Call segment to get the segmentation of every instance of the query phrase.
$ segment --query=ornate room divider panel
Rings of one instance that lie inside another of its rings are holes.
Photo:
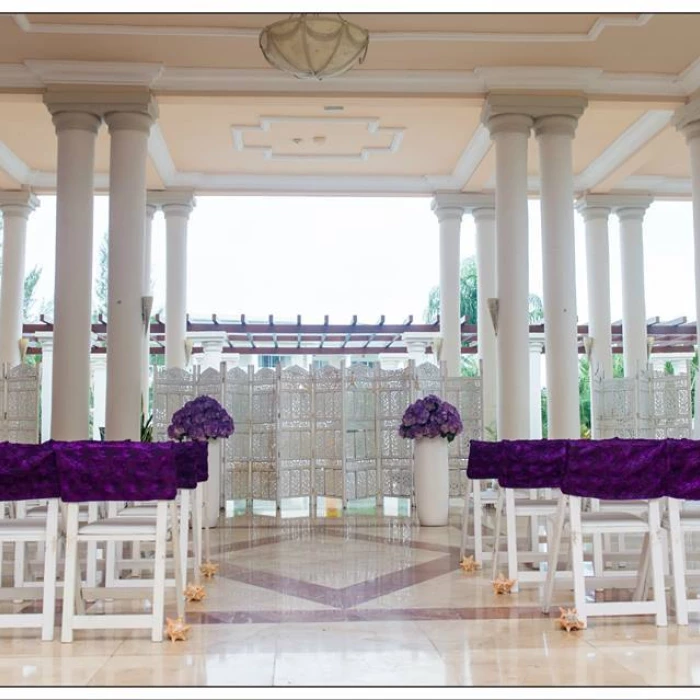
[[[691,380],[689,371],[675,375],[669,375],[655,372],[650,368],[633,378],[596,379],[591,383],[594,395],[592,420],[598,439],[617,437],[624,438],[639,438],[690,437],[692,433],[691,390]]]
[[[18,443],[26,443],[33,444],[38,442],[39,438],[40,383],[41,369],[40,365],[21,364],[11,368],[6,363],[2,368],[0,395],[2,415],[0,417],[0,440]]]
[[[167,439],[167,427],[175,410],[195,396],[205,394],[219,399],[235,420],[235,433],[224,443],[224,500],[274,500],[279,507],[283,498],[308,497],[314,507],[317,497],[337,497],[346,503],[360,498],[413,497],[413,442],[399,437],[397,429],[406,407],[417,398],[434,392],[457,406],[463,418],[464,434],[450,445],[450,493],[457,498],[465,492],[469,440],[482,437],[482,386],[480,377],[447,378],[437,366],[427,363],[415,368],[412,362],[405,370],[385,370],[359,365],[337,368],[308,369],[296,367],[244,371],[240,368],[186,372],[179,370],[156,371],[154,382],[154,427],[157,440]]]

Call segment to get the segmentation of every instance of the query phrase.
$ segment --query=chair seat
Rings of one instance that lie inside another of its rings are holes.
[[[648,524],[646,518],[641,517],[633,513],[620,511],[595,511],[591,512],[585,512],[581,514],[582,531],[589,532],[593,530],[605,531],[609,531],[617,529],[630,531],[645,532],[648,530]]]
[[[520,515],[527,513],[540,514],[544,514],[556,511],[558,504],[558,499],[540,499],[516,498],[515,501],[516,512]]]
[[[155,518],[157,514],[157,506],[150,504],[127,506],[118,512],[118,517],[151,517]]]
[[[5,540],[11,540],[14,538],[22,538],[45,539],[46,525],[44,521],[37,518],[23,518],[21,519],[0,519],[0,541]]]
[[[140,517],[128,518],[117,516],[117,517],[100,520],[80,526],[78,530],[78,535],[95,536],[115,536],[122,535],[126,537],[155,537],[156,531],[156,522],[154,518]]]

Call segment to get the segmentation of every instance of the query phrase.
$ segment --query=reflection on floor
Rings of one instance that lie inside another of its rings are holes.
[[[152,644],[146,631],[77,631],[74,644],[40,643],[37,630],[0,631],[0,685],[471,685],[693,685],[700,684],[700,628],[696,617],[689,627],[656,628],[651,617],[592,619],[588,631],[566,633],[540,611],[538,588],[525,588],[515,595],[494,596],[489,568],[472,575],[459,569],[459,510],[455,508],[448,528],[421,528],[409,515],[406,501],[388,501],[382,514],[375,513],[373,502],[354,504],[344,516],[339,503],[328,498],[310,518],[307,502],[291,502],[277,515],[274,503],[256,504],[253,514],[245,514],[242,504],[230,504],[220,526],[212,531],[214,552],[221,565],[218,576],[207,584],[205,601],[188,604],[187,620],[192,626],[188,642]],[[554,603],[571,606],[573,595],[561,588]]]

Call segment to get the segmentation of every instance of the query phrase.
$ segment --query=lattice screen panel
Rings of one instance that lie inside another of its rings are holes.
[[[247,372],[238,367],[228,371],[225,376],[222,404],[234,419],[235,426],[234,434],[224,442],[224,472],[223,491],[226,499],[252,499],[251,465],[253,425],[252,418],[252,390],[253,373],[250,367]]]
[[[40,382],[41,370],[40,365],[21,364],[14,367],[4,366],[2,372],[2,415],[0,419],[0,440],[17,443],[36,444],[39,439],[39,424]]]
[[[327,496],[340,498],[346,503],[346,494],[344,486],[344,457],[343,453],[344,437],[343,383],[341,370],[328,366],[312,373],[313,415],[313,448],[312,452],[315,492],[317,496]]]
[[[156,368],[153,381],[153,432],[155,441],[168,441],[167,430],[171,422],[173,414],[185,404],[197,396],[196,379],[194,373],[178,368],[162,369]]]

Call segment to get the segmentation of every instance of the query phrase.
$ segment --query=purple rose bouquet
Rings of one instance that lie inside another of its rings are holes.
[[[416,439],[424,437],[445,437],[450,443],[463,429],[462,420],[456,407],[434,395],[428,395],[422,399],[418,399],[406,409],[399,427],[399,433],[402,438]]]
[[[172,422],[167,431],[169,438],[180,441],[188,438],[192,440],[203,441],[229,437],[234,431],[234,423],[232,418],[224,408],[213,398],[206,396],[201,396],[188,402],[173,414]]]

